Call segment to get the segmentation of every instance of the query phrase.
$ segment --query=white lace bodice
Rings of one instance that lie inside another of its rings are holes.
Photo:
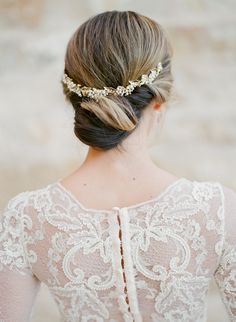
[[[120,208],[114,207],[110,210],[87,209],[67,190],[61,185],[59,181],[37,190],[19,193],[9,201],[0,217],[0,322],[29,322],[33,303],[41,282],[46,284],[58,305],[63,321],[70,322],[89,321],[106,322],[147,322],[151,321],[164,322],[206,322],[206,300],[210,279],[215,278],[230,320],[236,322],[236,193],[218,182],[204,181],[193,181],[181,178],[168,187],[157,197],[132,206]]]

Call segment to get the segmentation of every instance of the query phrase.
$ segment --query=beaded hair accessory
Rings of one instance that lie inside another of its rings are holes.
[[[138,87],[142,86],[144,84],[150,84],[156,79],[160,72],[163,68],[161,62],[159,62],[156,68],[152,69],[148,74],[144,74],[142,75],[140,80],[129,81],[129,83],[126,87],[122,86],[118,86],[117,88],[109,87],[103,87],[103,89],[98,89],[96,88],[83,86],[79,84],[75,84],[71,78],[65,73],[64,74],[62,80],[62,81],[67,87],[70,92],[75,92],[78,96],[83,97],[87,97],[95,99],[97,102],[100,97],[102,97],[106,96],[110,94],[122,96],[126,96],[132,93],[135,88]]]

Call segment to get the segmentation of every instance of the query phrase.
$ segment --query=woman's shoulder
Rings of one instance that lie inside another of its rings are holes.
[[[189,182],[191,182],[193,186],[200,187],[205,187],[209,189],[215,190],[219,190],[218,191],[223,199],[225,199],[225,197],[229,197],[233,200],[236,199],[236,189],[227,184],[222,182],[219,180],[195,180],[189,180]]]
[[[50,184],[41,185],[40,187],[33,189],[23,190],[14,194],[10,197],[7,200],[3,206],[2,209],[1,213],[4,213],[8,211],[22,211],[23,209],[31,204],[31,206],[34,205],[37,207],[38,202],[42,202],[50,192],[51,191],[53,186],[54,186],[54,183],[48,183]]]
[[[183,179],[183,183],[196,189],[197,188],[204,188],[204,186],[206,190],[208,188],[214,189],[212,188],[217,188],[223,193],[227,192],[236,193],[236,190],[228,185],[219,180],[215,180],[211,179],[207,180],[208,179],[201,179],[182,177],[184,178],[180,178],[180,180]]]
[[[234,188],[224,183],[219,180],[211,180],[213,179],[208,180],[183,177],[176,181],[177,184],[174,184],[174,189],[172,190],[175,194],[179,196],[182,194],[191,197],[191,200],[195,200],[197,203],[206,202],[210,205],[212,209],[216,209],[217,205],[224,211],[230,208],[230,207],[235,209],[235,218],[236,216],[236,192]]]
[[[182,182],[187,187],[191,190],[191,194],[193,198],[197,200],[208,201],[214,211],[217,212],[217,206],[219,206],[218,216],[227,221],[231,218],[235,220],[236,225],[236,192],[235,188],[234,188],[229,185],[218,180],[205,180],[187,179]]]

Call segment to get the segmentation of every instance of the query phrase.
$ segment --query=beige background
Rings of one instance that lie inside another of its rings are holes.
[[[0,96],[0,182],[1,186],[0,203],[1,209],[10,197],[21,191],[35,189],[58,179],[75,169],[84,158],[87,148],[76,140],[73,134],[73,120],[72,109],[64,102],[60,81],[63,69],[63,60],[66,44],[71,34],[79,24],[92,15],[105,10],[134,10],[154,18],[165,27],[169,34],[174,48],[173,69],[175,80],[176,99],[168,107],[161,134],[157,131],[156,142],[150,148],[150,153],[158,165],[177,175],[199,180],[216,180],[236,190],[236,93],[235,89],[236,71],[236,22],[235,18],[236,2],[232,0],[162,0],[130,1],[126,0],[112,1],[98,0],[94,1],[64,0],[0,0]],[[35,305],[33,322],[43,322],[59,321],[57,309],[46,288],[42,287]],[[209,293],[209,322],[227,321],[222,304],[213,281]]]

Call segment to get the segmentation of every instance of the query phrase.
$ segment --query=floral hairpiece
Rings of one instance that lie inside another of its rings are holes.
[[[82,97],[87,97],[95,99],[97,102],[100,97],[102,97],[106,96],[110,94],[124,96],[131,94],[134,89],[139,86],[139,87],[144,84],[151,84],[156,78],[159,74],[162,69],[163,69],[162,64],[163,63],[159,62],[156,68],[152,69],[148,74],[144,74],[142,75],[140,80],[130,81],[129,80],[129,85],[125,86],[127,87],[121,86],[116,87],[118,88],[108,87],[103,87],[103,89],[98,89],[96,88],[83,86],[79,84],[75,84],[71,78],[65,73],[64,74],[62,80],[62,81],[67,87],[70,92],[75,92],[78,96]]]

